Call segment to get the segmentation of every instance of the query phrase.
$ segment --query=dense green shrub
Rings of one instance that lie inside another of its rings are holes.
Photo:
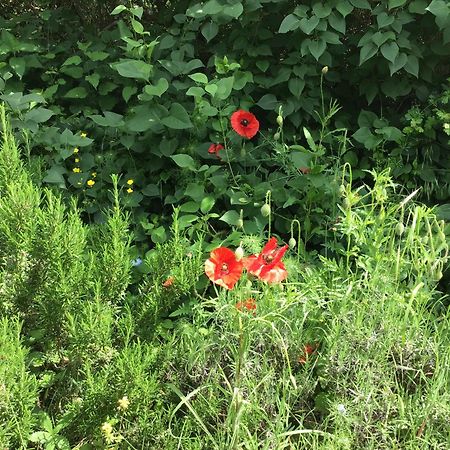
[[[95,32],[69,11],[60,9],[2,20],[0,84],[4,99],[18,116],[13,125],[24,133],[32,154],[39,154],[50,167],[43,181],[79,192],[84,210],[96,220],[102,221],[101,206],[107,202],[111,173],[122,173],[123,203],[134,211],[134,222],[139,224],[136,240],[150,238],[154,243],[165,242],[171,203],[181,205],[181,226],[201,227],[203,222],[213,220],[214,229],[223,227],[217,219],[237,226],[241,209],[246,231],[259,232],[267,226],[267,219],[258,212],[270,190],[276,230],[288,234],[291,219],[297,212],[305,218],[304,241],[321,232],[320,222],[334,220],[337,188],[332,168],[343,160],[352,163],[355,178],[366,176],[363,169],[395,166],[394,174],[408,185],[424,185],[430,197],[444,199],[448,190],[448,160],[442,157],[449,142],[444,127],[449,120],[446,81],[450,48],[449,6],[440,0],[385,0],[376,4],[365,0],[339,0],[330,5],[312,1],[299,5],[291,1],[235,1],[211,0],[205,3],[176,2],[152,15],[148,5],[117,6],[110,26]],[[229,116],[236,108],[251,108],[261,122],[261,135],[244,145],[229,129]],[[430,94],[438,96],[440,114],[417,129],[418,111],[428,111]],[[228,142],[229,150],[221,161],[206,152],[210,144]],[[277,132],[276,118],[281,105],[284,122],[282,133]],[[329,104],[330,92],[342,109]],[[309,168],[311,173],[299,173],[298,168]],[[80,131],[88,131],[88,138],[80,138]]]

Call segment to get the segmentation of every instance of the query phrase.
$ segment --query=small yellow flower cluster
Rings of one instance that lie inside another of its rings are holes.
[[[129,187],[127,190],[127,193],[130,194],[134,191],[131,186],[133,185],[134,181],[133,179],[128,179],[127,182],[126,182]]]
[[[118,406],[117,408],[122,411],[124,411],[128,409],[130,402],[127,396],[123,396],[122,398],[118,400]]]
[[[101,427],[101,432],[108,444],[121,442],[123,440],[123,436],[119,434],[115,434],[114,431],[113,424],[109,422],[104,422]]]
[[[78,167],[74,167],[73,170],[74,173],[80,173],[81,171],[82,170]]]

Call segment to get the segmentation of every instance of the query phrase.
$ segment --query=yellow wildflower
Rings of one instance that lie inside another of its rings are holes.
[[[81,131],[80,136],[84,138],[87,137],[87,133],[86,132],[82,132]]]
[[[130,194],[134,191],[133,190],[132,188],[128,188],[127,191],[128,194]]]
[[[124,411],[127,409],[128,409],[130,402],[127,396],[123,396],[122,398],[118,400],[118,409]]]
[[[134,182],[134,180],[132,179],[128,179],[127,182],[127,184],[131,186]]]
[[[97,173],[96,172],[92,172],[91,175],[94,179],[97,175]]]
[[[80,173],[81,171],[81,169],[77,167],[74,167],[73,170],[74,173]]]
[[[75,163],[79,163],[80,161],[80,159],[79,158],[75,158]]]
[[[77,148],[74,148],[73,153],[77,154],[79,152],[79,148],[75,147]]]
[[[108,422],[106,422],[101,426],[101,430],[105,437],[110,438],[111,440],[113,432],[113,428],[111,424]]]
[[[90,180],[87,181],[87,185],[90,187],[92,187],[95,183],[95,181],[90,179]]]

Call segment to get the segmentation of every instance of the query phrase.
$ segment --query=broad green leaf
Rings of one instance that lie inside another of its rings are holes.
[[[345,34],[346,28],[346,23],[345,18],[341,15],[335,12],[331,12],[333,13],[328,17],[328,21],[331,26],[332,27],[336,30],[343,34]]]
[[[235,3],[234,5],[226,6],[223,9],[223,13],[228,16],[232,17],[236,20],[242,14],[244,9],[242,3]]]
[[[239,213],[233,210],[230,210],[221,216],[219,220],[223,221],[228,224],[233,226],[237,226],[239,222],[240,218],[240,217]]]
[[[346,0],[339,0],[336,5],[336,9],[345,17],[353,11],[354,7]]]
[[[312,8],[315,15],[320,18],[324,18],[329,16],[332,10],[330,6],[326,4],[328,2],[325,2],[325,4],[321,3],[314,3]]]
[[[127,7],[123,5],[118,5],[117,7],[113,9],[113,11],[109,14],[114,15],[115,15],[119,14],[125,10],[127,10]]]
[[[183,229],[187,227],[192,223],[198,220],[200,218],[196,215],[192,214],[184,214],[186,215],[181,215],[178,220],[178,225],[180,229]]]
[[[450,203],[446,203],[448,204],[443,204],[438,206],[436,209],[436,213],[438,217],[439,220],[444,220],[450,222]]]
[[[81,60],[80,56],[76,55],[66,59],[62,66],[74,65],[78,65],[80,64],[82,60]]]
[[[266,72],[270,65],[269,61],[266,60],[256,61],[256,65],[262,72]]]
[[[359,142],[363,144],[371,137],[374,136],[368,127],[361,127],[353,134],[353,138]]]
[[[203,183],[191,182],[193,183],[189,183],[184,193],[184,195],[191,197],[194,201],[199,202],[203,201],[202,200],[205,196],[204,187]]]
[[[95,89],[97,89],[100,79],[100,77],[98,73],[93,73],[93,74],[85,76],[85,80],[89,82]]]
[[[419,61],[417,57],[413,55],[408,55],[407,60],[407,62],[404,67],[406,71],[418,78],[419,68]]]
[[[303,152],[297,151],[296,152],[292,152],[289,156],[292,161],[296,167],[298,169],[307,167],[308,168],[310,167],[311,161],[314,155],[310,152]]]
[[[429,2],[426,0],[413,0],[408,6],[408,11],[411,13],[416,14],[420,14],[422,15],[426,13],[426,9],[428,5]]]
[[[202,97],[205,93],[204,89],[198,86],[192,86],[186,91],[186,95],[198,97]]]
[[[394,62],[399,52],[399,48],[396,42],[389,42],[382,45],[380,51],[381,49],[381,53],[384,57],[386,59],[392,63]]]
[[[138,34],[143,34],[144,30],[144,28],[142,24],[138,21],[133,18],[131,18],[131,24],[134,31]]]
[[[151,234],[151,240],[155,243],[163,243],[167,240],[167,236],[165,228],[162,226],[160,226],[152,231]]]
[[[196,212],[199,210],[199,205],[197,202],[193,201],[189,201],[185,203],[183,203],[180,207],[180,211],[185,212],[191,213]]]
[[[251,72],[247,71],[243,72],[244,71],[236,71],[233,76],[234,78],[233,90],[239,90],[243,89],[248,82],[253,82],[253,75]]]
[[[279,28],[278,33],[286,33],[290,31],[296,30],[299,27],[300,21],[294,14],[289,14],[289,15],[285,17],[281,23]]]
[[[59,166],[53,166],[46,172],[46,176],[42,179],[46,183],[54,184],[65,185],[65,181],[63,175],[66,171],[65,167]]]
[[[404,67],[408,61],[408,56],[404,53],[399,53],[396,58],[394,62],[390,62],[389,64],[390,72],[391,76],[396,72]]]
[[[375,46],[380,47],[382,45],[389,39],[390,34],[391,33],[378,31],[372,35],[372,41],[377,45]]]
[[[312,31],[316,28],[320,21],[320,19],[316,16],[312,16],[312,17],[308,19],[304,18],[301,19],[299,25],[300,29],[306,34],[308,35],[312,33]]]
[[[170,110],[170,115],[161,119],[161,122],[168,127],[174,129],[187,129],[193,126],[188,114],[185,108],[181,104],[177,103],[172,103]]]
[[[360,53],[360,58],[359,65],[361,65],[366,61],[372,57],[377,53],[378,49],[373,43],[368,43],[361,48]]]
[[[234,81],[234,77],[232,76],[230,77],[222,78],[216,82],[217,87],[217,91],[216,96],[218,99],[223,100],[227,99],[230,95],[233,87]]]
[[[33,109],[26,113],[24,117],[25,121],[32,121],[37,123],[41,123],[45,122],[51,118],[54,114],[54,112],[48,109],[42,107],[38,107]]]
[[[447,2],[443,0],[433,0],[430,4],[426,9],[427,10],[437,17],[439,17],[446,18],[450,13],[450,4]]]
[[[315,152],[317,148],[311,134],[310,134],[309,130],[305,127],[303,127],[303,132],[310,148],[313,152]]]
[[[305,81],[300,78],[291,78],[288,83],[288,87],[290,92],[297,98],[300,98],[301,95],[305,86]]]
[[[218,34],[219,29],[218,25],[214,22],[208,22],[201,28],[201,32],[204,37],[208,43]]]
[[[389,10],[402,6],[408,1],[406,0],[389,0],[388,5]]]
[[[368,1],[366,0],[350,0],[351,4],[355,7],[361,9],[366,9],[371,10],[371,7]]]
[[[122,115],[112,112],[108,111],[103,111],[104,116],[98,115],[88,115],[87,117],[91,118],[95,123],[101,126],[106,127],[116,127],[121,126],[124,124],[123,117]]]
[[[218,87],[215,83],[211,83],[205,86],[205,90],[213,97],[214,97],[218,89]]]
[[[9,61],[9,64],[19,77],[21,80],[25,72],[26,64],[25,59],[21,57],[11,57]]]
[[[102,61],[106,59],[110,56],[110,53],[99,51],[95,51],[91,52],[87,51],[85,53],[88,58],[93,61]]]
[[[82,99],[86,98],[87,96],[87,91],[84,87],[80,86],[81,87],[77,87],[70,90],[64,95],[65,98]]]
[[[138,19],[142,19],[143,11],[143,7],[139,6],[135,6],[130,9],[130,11],[134,16],[140,18]]]
[[[208,83],[208,79],[206,75],[202,73],[195,73],[187,76],[193,80],[193,81],[204,84]]]
[[[211,196],[207,196],[202,199],[200,207],[201,212],[204,214],[208,213],[212,208],[214,205],[216,200],[212,197]]]
[[[156,85],[146,85],[144,88],[144,92],[149,95],[155,95],[159,97],[165,92],[166,92],[169,87],[169,85],[168,81],[164,78],[160,78],[157,82]]]
[[[394,17],[389,15],[385,12],[383,12],[377,15],[377,20],[378,28],[382,28],[391,25],[395,20],[395,18]]]
[[[318,61],[320,57],[324,52],[326,49],[326,42],[322,40],[317,40],[319,41],[310,41],[308,47],[311,53],[317,61]]]
[[[195,171],[196,169],[195,162],[193,158],[189,155],[185,154],[179,154],[175,155],[171,155],[170,158],[172,158],[177,165],[182,168],[186,168],[190,170]]]
[[[223,9],[223,6],[216,0],[210,0],[204,4],[203,10],[205,14],[211,15],[215,15],[221,13]]]
[[[125,86],[122,90],[122,96],[127,104],[132,95],[134,95],[137,91],[137,87],[135,86]]]
[[[126,60],[124,59],[117,63],[111,64],[111,67],[115,70],[122,76],[127,78],[140,79],[148,81],[150,74],[152,70],[152,65],[148,64],[141,60],[128,59]]]
[[[265,94],[256,104],[260,107],[265,110],[274,110],[278,107],[279,103],[275,95],[271,94]]]

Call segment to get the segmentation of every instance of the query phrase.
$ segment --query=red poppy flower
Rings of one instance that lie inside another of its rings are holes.
[[[303,349],[303,353],[299,356],[298,361],[299,363],[304,364],[307,362],[309,356],[315,353],[318,347],[318,344],[306,344]]]
[[[253,313],[256,309],[256,302],[253,298],[249,298],[242,302],[238,302],[236,305],[236,308],[240,311],[244,310],[245,309],[250,312],[253,311]]]
[[[259,122],[253,114],[247,111],[242,110],[238,110],[232,114],[231,119],[231,124],[234,131],[245,138],[250,139],[254,137],[257,133],[259,129]]]
[[[224,149],[224,146],[221,144],[211,144],[208,150],[208,153],[213,154],[215,154],[220,160],[219,151]]]
[[[232,289],[239,279],[242,273],[243,267],[243,262],[237,260],[234,252],[226,247],[219,247],[211,252],[210,258],[205,263],[205,272],[209,279],[215,283],[230,290]]]
[[[264,247],[262,251],[259,255],[252,255],[244,259],[244,265],[248,272],[269,283],[278,283],[287,278],[287,272],[281,259],[287,250],[288,249],[288,245],[278,248],[276,238],[272,237]]]
[[[170,276],[163,282],[163,287],[167,288],[172,286],[174,282],[174,277]]]

